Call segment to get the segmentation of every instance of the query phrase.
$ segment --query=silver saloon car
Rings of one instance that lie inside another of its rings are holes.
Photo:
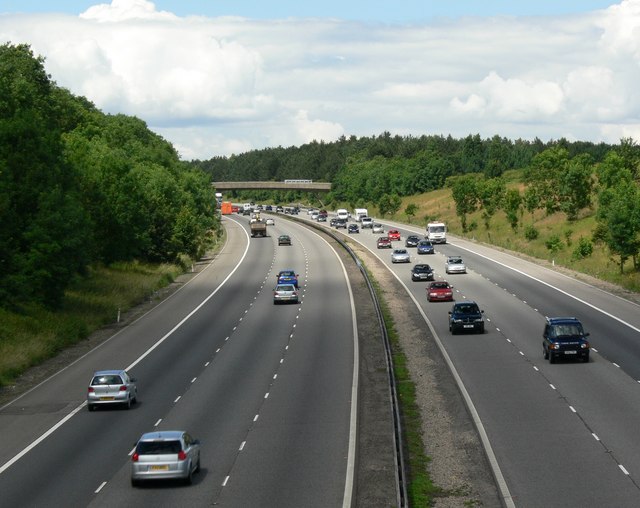
[[[88,387],[87,398],[87,406],[89,411],[94,410],[97,406],[106,405],[121,405],[129,409],[133,403],[137,402],[137,390],[136,379],[131,377],[126,370],[102,370],[94,373]]]
[[[133,487],[146,480],[179,479],[188,484],[192,484],[193,474],[200,470],[200,442],[185,431],[157,431],[143,434],[137,443],[131,459],[131,483]]]
[[[460,256],[450,256],[446,258],[445,267],[445,271],[447,274],[462,273],[466,273],[466,266],[463,260]]]
[[[298,291],[293,284],[279,284],[274,288],[273,299],[275,305],[282,302],[287,302],[298,303],[299,301]]]
[[[394,249],[391,255],[391,259],[392,263],[410,263],[411,261],[409,252],[405,249]]]

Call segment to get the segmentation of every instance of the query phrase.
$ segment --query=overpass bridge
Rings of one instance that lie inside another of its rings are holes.
[[[232,182],[212,182],[215,189],[219,191],[232,190],[297,190],[313,192],[327,192],[331,190],[331,183],[313,182],[312,180],[292,179],[278,182],[272,181],[254,181]]]

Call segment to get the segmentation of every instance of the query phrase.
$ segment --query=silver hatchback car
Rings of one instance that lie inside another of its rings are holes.
[[[93,411],[98,405],[122,405],[128,409],[137,401],[137,392],[136,379],[129,376],[127,370],[102,370],[94,373],[89,385],[87,395],[87,406],[89,411]]]
[[[182,480],[187,484],[192,484],[193,474],[200,470],[200,442],[185,431],[156,431],[143,434],[137,443],[131,461],[131,486],[137,486],[144,480],[167,479],[177,479]]]

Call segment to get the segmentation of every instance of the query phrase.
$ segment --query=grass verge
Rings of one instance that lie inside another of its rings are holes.
[[[158,291],[172,283],[177,277],[191,269],[194,260],[182,256],[175,264],[155,264],[138,262],[116,263],[109,266],[91,266],[84,277],[78,276],[66,291],[60,310],[52,310],[36,305],[22,307],[17,311],[0,308],[0,388],[11,384],[28,369],[56,356],[61,351],[84,340],[93,332],[106,325],[116,323],[119,317],[138,305],[155,298]],[[209,253],[216,253],[226,241],[226,233],[223,228],[219,234],[211,237],[206,247]]]
[[[428,507],[433,505],[434,498],[441,496],[444,490],[432,483],[428,468],[430,457],[425,454],[425,446],[422,436],[422,417],[416,396],[415,385],[411,379],[407,364],[407,360],[402,350],[394,320],[378,283],[374,276],[367,270],[369,276],[380,304],[391,348],[393,365],[397,394],[403,429],[403,439],[407,479],[407,491],[410,506]]]

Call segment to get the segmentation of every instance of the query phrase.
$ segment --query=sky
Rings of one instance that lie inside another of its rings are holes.
[[[90,100],[105,113],[122,113],[143,119],[149,128],[173,144],[183,159],[206,159],[275,146],[290,147],[314,141],[332,142],[343,136],[409,135],[498,136],[513,139],[560,139],[616,143],[622,138],[640,138],[640,0],[510,1],[451,0],[341,1],[308,2],[248,0],[150,0],[72,1],[0,0],[0,44],[29,44],[35,54],[44,57],[46,70],[58,85]]]

